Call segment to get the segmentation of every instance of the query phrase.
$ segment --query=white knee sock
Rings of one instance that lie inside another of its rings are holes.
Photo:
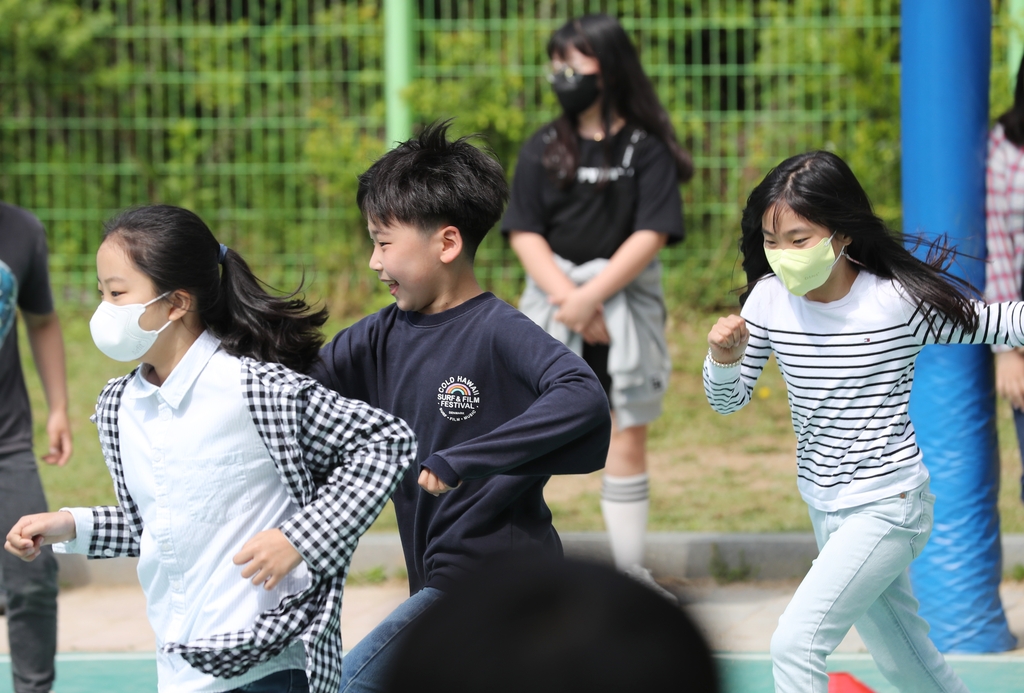
[[[603,478],[601,506],[609,536],[613,557],[617,568],[623,570],[632,565],[642,565],[644,557],[644,545],[649,506],[649,488],[648,475],[644,473],[637,475],[618,477],[605,474]]]

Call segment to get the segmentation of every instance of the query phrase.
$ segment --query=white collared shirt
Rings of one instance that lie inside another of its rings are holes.
[[[160,692],[213,692],[233,689],[282,669],[305,668],[303,646],[296,641],[281,654],[233,679],[217,678],[190,667],[180,655],[159,652],[166,642],[185,643],[218,633],[251,627],[257,615],[276,607],[283,597],[309,587],[310,575],[304,561],[274,589],[268,591],[241,577],[242,568],[231,561],[246,541],[262,530],[278,527],[298,511],[287,492],[272,459],[255,426],[241,386],[241,360],[222,351],[216,338],[204,331],[159,388],[145,379],[141,368],[126,386],[117,417],[125,483],[143,519],[138,574],[147,599],[148,616],[158,641],[157,667]],[[92,537],[93,516],[89,509],[69,509],[76,518],[77,537],[64,548],[69,552],[85,552]]]

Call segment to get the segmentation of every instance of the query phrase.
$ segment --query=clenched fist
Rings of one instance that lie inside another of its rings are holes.
[[[749,341],[749,332],[744,319],[736,315],[730,315],[719,319],[709,332],[708,341],[712,357],[716,361],[723,364],[730,364],[738,362],[742,359]]]
[[[73,515],[65,511],[24,515],[7,534],[4,549],[25,561],[32,561],[40,554],[42,546],[74,539],[76,535],[76,527]]]

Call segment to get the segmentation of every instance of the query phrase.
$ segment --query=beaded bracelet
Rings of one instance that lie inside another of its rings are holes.
[[[732,368],[740,366],[742,362],[742,358],[732,363],[725,364],[720,362],[715,359],[710,348],[709,347],[707,356],[708,360],[715,366],[722,368]]]

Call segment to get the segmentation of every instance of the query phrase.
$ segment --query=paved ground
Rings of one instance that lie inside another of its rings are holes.
[[[797,581],[742,583],[720,587],[709,581],[676,582],[665,584],[685,598],[691,613],[702,626],[714,650],[721,652],[767,652],[776,623],[797,585]],[[59,651],[64,653],[81,652],[152,652],[155,646],[153,634],[146,620],[144,598],[138,586],[87,586],[63,590],[59,598]],[[351,648],[408,595],[404,583],[392,581],[382,585],[370,586],[348,586],[343,604],[342,627],[345,648]],[[1001,591],[1011,628],[1023,645],[1012,654],[1024,657],[1024,582],[1006,582]],[[837,652],[852,653],[865,651],[859,637],[852,631]],[[0,653],[9,653],[5,618],[0,618]]]
[[[795,591],[798,581],[769,582],[764,581],[721,586],[708,582],[684,588],[683,593],[688,600],[690,612],[702,627],[714,651],[727,652],[768,652],[771,637],[779,618]],[[1007,582],[1001,586],[1001,595],[1011,628],[1021,645],[1013,654],[1019,656],[1024,655],[1024,582]],[[841,653],[861,653],[868,652],[854,629],[836,650]]]
[[[87,586],[63,590],[58,598],[58,651],[63,653],[80,652],[154,652],[155,639],[145,614],[145,599],[139,586]],[[408,587],[398,581],[378,586],[350,586],[346,588],[343,604],[342,626],[344,647],[350,648],[408,596]],[[9,653],[5,618],[0,617],[0,654]]]

